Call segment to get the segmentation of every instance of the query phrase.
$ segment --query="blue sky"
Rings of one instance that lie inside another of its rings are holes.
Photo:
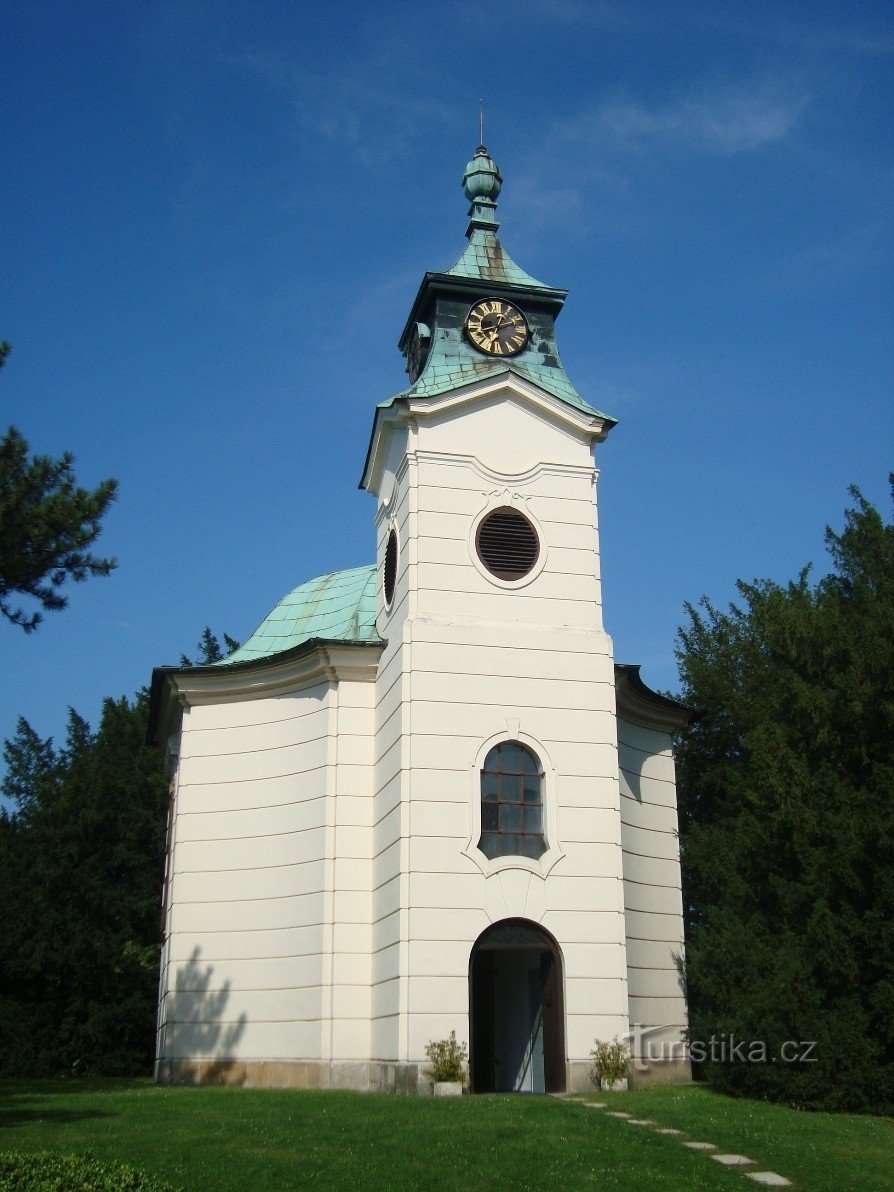
[[[0,425],[16,424],[39,452],[74,451],[82,484],[117,476],[121,492],[98,545],[120,561],[114,576],[70,588],[71,604],[29,637],[0,623],[0,737],[10,736],[22,712],[42,735],[61,734],[68,704],[94,722],[103,696],[129,694],[195,644],[205,624],[243,640],[288,589],[318,573],[373,561],[372,498],[357,489],[375,405],[406,383],[396,342],[424,270],[449,268],[463,247],[466,211],[459,180],[477,141],[478,96],[486,98],[486,143],[504,175],[501,240],[524,270],[571,293],[557,327],[564,364],[580,393],[620,421],[598,454],[605,611],[619,661],[638,661],[653,687],[675,686],[674,638],[686,600],[729,601],[737,578],[788,579],[811,560],[825,570],[824,524],[839,525],[852,482],[889,515],[887,473],[894,464],[892,269],[892,11],[889,4],[706,4],[536,0],[496,3],[218,3],[31,0],[5,5],[1,53],[3,162],[0,333],[14,348],[0,379]]]

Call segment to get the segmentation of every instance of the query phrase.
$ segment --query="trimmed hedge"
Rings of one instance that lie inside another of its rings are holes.
[[[127,1164],[101,1161],[88,1156],[47,1152],[20,1153],[0,1152],[0,1192],[120,1192],[174,1192],[173,1186],[159,1177],[151,1176]]]

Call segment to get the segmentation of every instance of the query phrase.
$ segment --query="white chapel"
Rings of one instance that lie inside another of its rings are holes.
[[[152,683],[152,738],[169,750],[172,771],[157,1042],[157,1080],[415,1092],[425,1090],[426,1045],[455,1033],[469,1048],[470,1091],[557,1092],[588,1088],[589,1053],[596,1039],[630,1038],[636,1080],[687,1080],[685,999],[679,974],[683,929],[672,734],[688,722],[688,710],[646,687],[636,666],[616,664],[603,622],[594,451],[615,424],[576,391],[561,365],[554,330],[567,293],[535,280],[512,261],[498,239],[499,170],[481,145],[466,168],[463,184],[470,205],[466,247],[451,269],[425,274],[400,339],[410,384],[376,406],[361,484],[374,498],[376,563],[309,579],[282,598],[250,638],[225,661],[209,666],[157,668]]]

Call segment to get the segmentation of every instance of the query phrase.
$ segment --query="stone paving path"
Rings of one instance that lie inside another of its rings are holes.
[[[655,1133],[679,1138],[683,1146],[691,1150],[704,1152],[713,1160],[729,1168],[749,1168],[753,1170],[742,1170],[745,1176],[757,1184],[770,1187],[791,1187],[791,1181],[776,1172],[757,1170],[758,1164],[746,1156],[719,1151],[716,1145],[709,1142],[685,1139],[683,1130],[667,1127],[659,1127],[656,1122],[650,1119],[639,1119],[624,1111],[608,1111],[606,1116],[626,1121],[628,1125],[652,1129]],[[582,1103],[588,1108],[601,1110],[606,1109],[607,1103],[590,1101]]]

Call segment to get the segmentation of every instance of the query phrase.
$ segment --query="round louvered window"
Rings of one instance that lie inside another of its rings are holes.
[[[390,607],[393,599],[397,572],[398,542],[396,531],[392,528],[388,538],[385,555],[383,581],[386,605]]]
[[[476,548],[480,559],[489,572],[500,579],[511,581],[520,579],[529,574],[536,564],[540,553],[540,545],[536,531],[528,519],[517,510],[509,507],[502,507],[495,510],[482,520],[476,533]]]

